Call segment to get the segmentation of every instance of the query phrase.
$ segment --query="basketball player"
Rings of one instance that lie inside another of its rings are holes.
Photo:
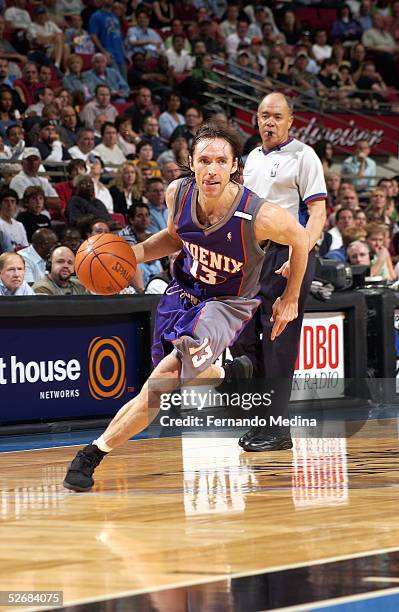
[[[239,174],[239,144],[234,135],[219,127],[203,125],[194,137],[190,154],[191,178],[179,179],[169,185],[166,196],[169,213],[168,227],[133,247],[138,263],[159,259],[177,251],[182,250],[174,265],[174,277],[159,304],[155,328],[153,351],[154,370],[138,396],[124,405],[101,436],[78,453],[69,468],[64,483],[64,487],[78,491],[87,491],[92,487],[94,470],[106,454],[146,428],[158,413],[161,392],[172,392],[182,382],[200,378],[219,379],[248,378],[252,373],[252,364],[248,358],[239,358],[222,368],[213,364],[257,309],[259,302],[257,295],[264,254],[260,244],[269,239],[292,248],[290,275],[285,290],[274,302],[271,335],[273,342],[297,315],[297,304],[308,255],[308,235],[294,218],[280,207],[266,203],[253,193],[235,182]]]
[[[292,269],[292,257],[287,246],[276,240],[269,250],[263,266],[259,296],[262,301],[261,306],[232,349],[233,355],[246,354],[253,361],[255,377],[273,379],[273,384],[277,391],[275,381],[279,381],[280,394],[274,403],[283,419],[288,417],[288,404],[300,337],[305,304],[315,272],[314,246],[320,237],[325,223],[327,191],[321,162],[311,147],[288,135],[293,121],[292,102],[281,93],[273,93],[266,96],[258,107],[257,120],[263,147],[256,147],[248,156],[244,170],[244,185],[266,200],[285,209],[305,227],[309,243],[309,254],[308,265],[300,293],[298,318],[288,324],[284,332],[272,343],[270,339],[270,320],[274,302],[285,290]],[[261,451],[278,450],[292,446],[289,428],[275,430],[255,428],[250,430],[238,442],[247,451]]]

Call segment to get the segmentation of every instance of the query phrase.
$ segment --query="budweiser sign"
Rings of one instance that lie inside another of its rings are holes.
[[[399,115],[379,115],[357,116],[350,114],[327,114],[322,117],[316,113],[307,113],[299,112],[295,114],[294,123],[290,131],[291,135],[312,146],[319,140],[324,139],[330,142],[335,147],[338,154],[352,154],[357,141],[361,139],[368,140],[372,149],[372,154],[398,156],[399,130]],[[237,119],[251,125],[256,125],[256,114],[246,111],[237,111]]]
[[[322,126],[319,123],[319,119],[314,116],[302,127],[291,127],[291,134],[296,138],[309,145],[313,145],[318,141],[322,139],[329,141],[332,145],[346,147],[353,147],[357,141],[365,139],[368,140],[371,147],[383,141],[384,129],[367,129],[360,127],[354,120],[350,120],[348,126],[336,127],[326,125]],[[300,122],[298,117],[298,123]]]

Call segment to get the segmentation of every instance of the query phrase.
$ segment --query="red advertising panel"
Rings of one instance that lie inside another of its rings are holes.
[[[350,114],[327,114],[322,116],[316,112],[312,113],[297,112],[295,116],[294,123],[290,131],[291,135],[310,145],[314,145],[318,140],[325,139],[332,143],[338,153],[351,153],[356,142],[361,139],[367,139],[371,145],[373,154],[398,156],[399,138],[399,114],[357,116]],[[244,124],[255,125],[256,121],[255,113],[248,111],[237,111],[237,119],[242,120]]]

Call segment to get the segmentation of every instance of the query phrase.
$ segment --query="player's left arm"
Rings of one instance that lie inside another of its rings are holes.
[[[293,216],[279,206],[266,202],[260,209],[255,220],[255,239],[260,242],[270,240],[280,244],[288,245],[291,249],[290,272],[284,292],[274,303],[272,319],[274,323],[271,335],[272,340],[282,333],[288,323],[298,317],[298,303],[301,287],[307,264],[309,249],[309,233],[295,220]]]

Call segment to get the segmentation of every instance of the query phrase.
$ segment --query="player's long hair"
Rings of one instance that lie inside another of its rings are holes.
[[[229,143],[233,154],[233,158],[237,160],[237,170],[231,174],[231,180],[239,183],[243,167],[241,156],[242,146],[236,134],[231,130],[218,125],[218,123],[210,121],[201,125],[194,137],[189,152],[190,158],[193,159],[195,149],[199,142],[206,139],[213,139],[217,138],[222,139]],[[180,166],[186,176],[194,177],[194,173],[188,163]]]

